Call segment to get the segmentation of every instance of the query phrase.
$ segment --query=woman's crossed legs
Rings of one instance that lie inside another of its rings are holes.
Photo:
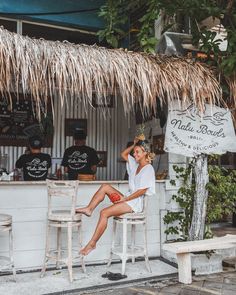
[[[123,214],[132,212],[132,210],[130,206],[125,202],[121,202],[114,204],[100,211],[100,217],[97,226],[93,235],[91,239],[86,246],[82,249],[81,248],[80,254],[84,255],[88,255],[92,250],[96,248],[96,244],[97,242],[104,232],[107,226],[108,218],[114,216],[118,216]],[[111,186],[107,184],[103,184],[95,194],[90,202],[87,207],[77,209],[76,212],[86,214],[84,215],[90,216],[99,203],[103,201],[105,197],[105,195],[109,195],[113,193],[117,193],[123,196],[120,192]]]

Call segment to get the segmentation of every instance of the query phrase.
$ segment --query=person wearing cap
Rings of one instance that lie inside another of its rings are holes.
[[[16,162],[15,166],[19,169],[23,169],[23,179],[26,181],[39,181],[46,180],[48,174],[48,170],[51,166],[51,157],[49,154],[43,153],[41,152],[42,144],[42,139],[37,136],[33,136],[29,138],[29,148],[30,150],[29,154],[25,154],[21,155],[19,159]]]
[[[99,163],[99,159],[96,152],[92,147],[86,146],[86,138],[87,136],[83,130],[77,130],[74,134],[74,145],[66,149],[64,153],[63,159],[61,165],[65,167],[65,171],[68,175],[69,180],[75,180],[80,179],[80,175],[88,176],[86,177],[91,180],[95,179],[95,176],[97,168],[97,164]]]

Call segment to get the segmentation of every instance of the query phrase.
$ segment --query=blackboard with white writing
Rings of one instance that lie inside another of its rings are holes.
[[[8,98],[1,97],[0,102],[0,145],[5,146],[27,146],[28,142],[28,137],[36,134],[40,136],[44,139],[44,146],[51,146],[52,140],[53,129],[52,128],[52,120],[48,117],[46,118],[42,116],[42,120],[39,122],[36,117],[33,104],[31,100],[24,97],[17,98],[15,97],[12,98],[12,103]]]

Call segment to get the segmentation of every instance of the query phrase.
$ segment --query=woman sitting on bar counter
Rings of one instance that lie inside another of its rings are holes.
[[[122,158],[127,162],[127,169],[129,177],[129,193],[123,194],[108,184],[103,184],[95,194],[90,202],[86,207],[77,209],[77,213],[82,213],[89,217],[93,212],[93,210],[97,207],[99,203],[103,201],[106,195],[113,201],[113,204],[101,211],[99,220],[95,231],[91,239],[85,247],[79,253],[83,255],[88,255],[92,250],[96,248],[96,244],[104,232],[107,226],[108,218],[111,217],[133,212],[138,213],[143,211],[143,195],[151,195],[155,194],[155,173],[151,163],[153,156],[150,150],[149,143],[145,140],[142,141],[135,138],[133,145],[125,149],[121,154]],[[133,157],[129,154],[133,149]]]
[[[49,154],[43,153],[41,152],[42,144],[42,140],[39,136],[33,136],[29,138],[29,143],[30,153],[22,155],[16,162],[16,168],[20,168],[19,169],[23,168],[23,179],[26,181],[39,181],[46,180],[48,174],[48,170],[51,166],[51,157]]]

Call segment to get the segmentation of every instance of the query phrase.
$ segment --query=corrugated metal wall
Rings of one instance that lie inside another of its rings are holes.
[[[54,135],[52,148],[44,148],[43,151],[49,153],[54,158],[62,158],[65,149],[73,144],[73,137],[65,137],[64,128],[65,130],[65,118],[76,118],[87,119],[87,131],[88,129],[87,145],[88,145],[94,148],[98,151],[107,151],[107,167],[102,167],[98,168],[97,175],[97,180],[110,180],[123,179],[125,168],[125,164],[119,161],[121,150],[126,146],[128,139],[128,133],[130,119],[125,116],[121,99],[118,99],[113,108],[109,108],[105,115],[100,109],[96,108],[88,107],[87,111],[82,103],[74,100],[72,102],[68,99],[67,103],[62,106],[59,100],[55,101]],[[24,153],[25,147],[20,147],[0,146],[0,152],[3,154],[8,154],[8,170],[11,171],[14,169],[14,164],[20,155]],[[52,171],[54,172],[55,167],[52,167]]]

